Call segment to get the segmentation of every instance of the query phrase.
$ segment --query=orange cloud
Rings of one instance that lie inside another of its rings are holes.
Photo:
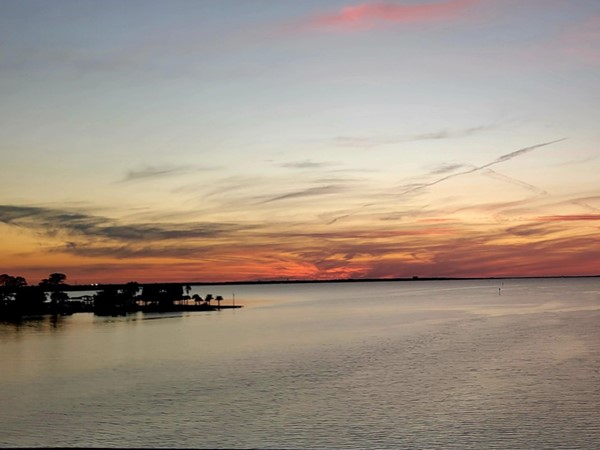
[[[410,24],[446,20],[454,20],[473,4],[478,3],[479,0],[449,0],[440,2],[421,4],[371,3],[364,3],[352,6],[347,6],[336,12],[314,16],[309,22],[308,27],[316,29],[330,29],[344,31],[352,31],[368,29],[391,24]]]
[[[600,213],[539,216],[529,220],[488,221],[485,217],[464,216],[448,222],[446,217],[419,218],[411,222],[409,217],[395,223],[376,220],[344,224],[340,227],[310,223],[301,224],[285,223],[234,225],[197,223],[173,224],[123,223],[119,220],[78,212],[39,208],[5,206],[0,224],[0,241],[4,240],[5,253],[0,256],[0,265],[6,273],[25,277],[32,284],[56,271],[66,273],[71,283],[98,282],[206,281],[356,278],[424,277],[431,276],[453,277],[494,276],[576,275],[596,274],[600,240],[597,229]],[[53,233],[43,233],[44,226],[51,228]]]

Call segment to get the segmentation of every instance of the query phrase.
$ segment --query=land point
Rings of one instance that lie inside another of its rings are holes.
[[[90,312],[100,316],[115,316],[141,312],[148,313],[200,311],[217,311],[224,309],[240,308],[243,306],[235,303],[235,294],[230,302],[220,295],[207,294],[203,297],[197,294],[190,296],[191,285],[179,283],[162,283],[140,284],[136,282],[130,282],[123,284],[85,285],[72,286],[65,283],[66,275],[59,273],[54,273],[36,285],[28,285],[24,277],[15,277],[5,274],[0,275],[0,320],[15,320],[46,315],[69,315],[82,312]],[[75,292],[83,290],[93,291],[93,294],[86,293],[80,296],[70,295],[66,292]]]

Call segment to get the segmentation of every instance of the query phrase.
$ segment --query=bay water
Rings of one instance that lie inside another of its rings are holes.
[[[225,304],[243,304],[243,308],[214,311],[99,317],[86,313],[24,321],[18,324],[0,323],[0,447],[303,448],[455,448],[466,449],[499,448],[598,448],[600,437],[600,278],[547,279],[461,280],[194,286],[191,293],[223,295]]]

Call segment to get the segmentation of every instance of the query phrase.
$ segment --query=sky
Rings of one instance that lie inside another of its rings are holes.
[[[593,0],[413,0],[372,2],[327,0],[63,1],[0,0],[0,272],[23,277],[32,285],[54,272],[66,273],[68,283],[153,282],[363,278],[600,275],[600,2]]]

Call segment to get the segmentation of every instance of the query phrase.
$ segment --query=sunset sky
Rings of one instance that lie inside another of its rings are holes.
[[[374,2],[292,0],[128,1],[0,0],[0,273],[23,276],[33,285],[53,271],[65,273],[70,283],[145,281],[204,281],[435,276],[444,277],[582,275],[600,275],[600,1],[594,0],[414,0]]]

